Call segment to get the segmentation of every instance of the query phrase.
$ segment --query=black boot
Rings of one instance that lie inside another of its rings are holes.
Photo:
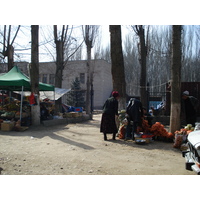
[[[105,132],[104,135],[104,140],[107,140],[107,136]]]
[[[113,138],[111,139],[116,140],[116,133],[113,133]]]

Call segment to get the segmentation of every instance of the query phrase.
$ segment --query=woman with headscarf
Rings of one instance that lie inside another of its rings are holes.
[[[104,104],[103,109],[102,117],[101,121],[100,132],[102,132],[104,135],[104,140],[107,140],[107,133],[109,133],[113,134],[113,135],[112,139],[115,140],[116,134],[118,131],[116,124],[115,118],[116,114],[118,117],[118,105],[119,93],[117,91],[113,91],[112,93],[112,97],[108,98]]]

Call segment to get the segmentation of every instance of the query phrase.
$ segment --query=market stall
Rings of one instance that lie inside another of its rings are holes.
[[[157,122],[154,124],[150,125],[146,117],[144,117],[143,116],[141,125],[137,127],[137,133],[134,134],[136,144],[137,143],[149,143],[152,139],[154,140],[167,141],[172,142],[174,138],[174,134],[173,134],[169,132],[165,129],[164,125],[159,122]],[[119,135],[119,139],[125,139],[125,135],[128,122],[127,118],[126,117],[126,110],[123,110],[119,112],[119,119],[120,123],[119,132],[118,137]]]
[[[12,106],[8,105],[5,107],[1,108],[1,112],[5,111],[5,113],[12,112],[12,115],[15,114],[19,116],[19,118],[20,122],[23,115],[23,109],[22,111],[23,103],[23,92],[26,91],[31,91],[31,86],[29,77],[22,73],[20,69],[16,66],[14,66],[9,72],[0,76],[0,90],[11,91],[21,91],[21,97],[20,104],[18,103],[20,102],[15,100],[10,102],[15,106],[12,111]],[[40,83],[39,84],[39,90],[42,91],[54,91],[54,86],[48,84]],[[27,111],[24,115],[29,115],[31,114]],[[3,119],[7,118],[9,119],[6,115],[2,115],[5,117]]]

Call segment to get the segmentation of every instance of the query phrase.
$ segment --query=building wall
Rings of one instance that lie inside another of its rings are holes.
[[[28,69],[29,63],[27,62],[16,62],[15,61],[14,66],[18,66],[24,74],[29,75]],[[8,64],[6,63],[0,63],[0,73],[7,73],[8,71]]]
[[[94,106],[95,104],[97,108],[101,109],[106,99],[110,96],[113,89],[112,79],[111,72],[111,64],[110,64],[103,60],[96,60],[98,61],[94,61]]]
[[[94,91],[94,108],[97,109],[101,109],[105,101],[110,95],[112,91],[113,86],[112,86],[111,65],[111,64],[104,60],[92,60],[91,63],[94,73],[93,87]],[[87,70],[87,64],[86,60],[83,60],[79,61],[69,61],[66,66],[63,72],[63,76],[62,87],[66,89],[71,88],[71,85],[77,76],[80,80],[80,75],[81,73],[85,75],[85,83],[81,83],[81,88],[82,90],[86,90]],[[40,77],[40,81],[43,82],[42,80],[43,74],[47,74],[47,83],[49,83],[49,80],[50,74],[55,74],[56,65],[52,62],[47,62],[45,63],[40,63],[40,71],[39,69]],[[65,96],[62,98],[64,103],[66,98]]]

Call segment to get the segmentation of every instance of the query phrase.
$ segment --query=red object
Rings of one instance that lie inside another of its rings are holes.
[[[119,139],[125,139],[125,134],[126,132],[125,125],[124,125],[120,127],[119,132]]]
[[[154,135],[148,134],[142,134],[141,138],[152,138],[153,136]]]
[[[112,96],[116,98],[116,97],[120,96],[119,95],[118,91],[113,91],[112,94]]]
[[[33,93],[32,92],[29,98],[29,101],[30,105],[35,105],[36,104],[35,99],[35,97]]]

